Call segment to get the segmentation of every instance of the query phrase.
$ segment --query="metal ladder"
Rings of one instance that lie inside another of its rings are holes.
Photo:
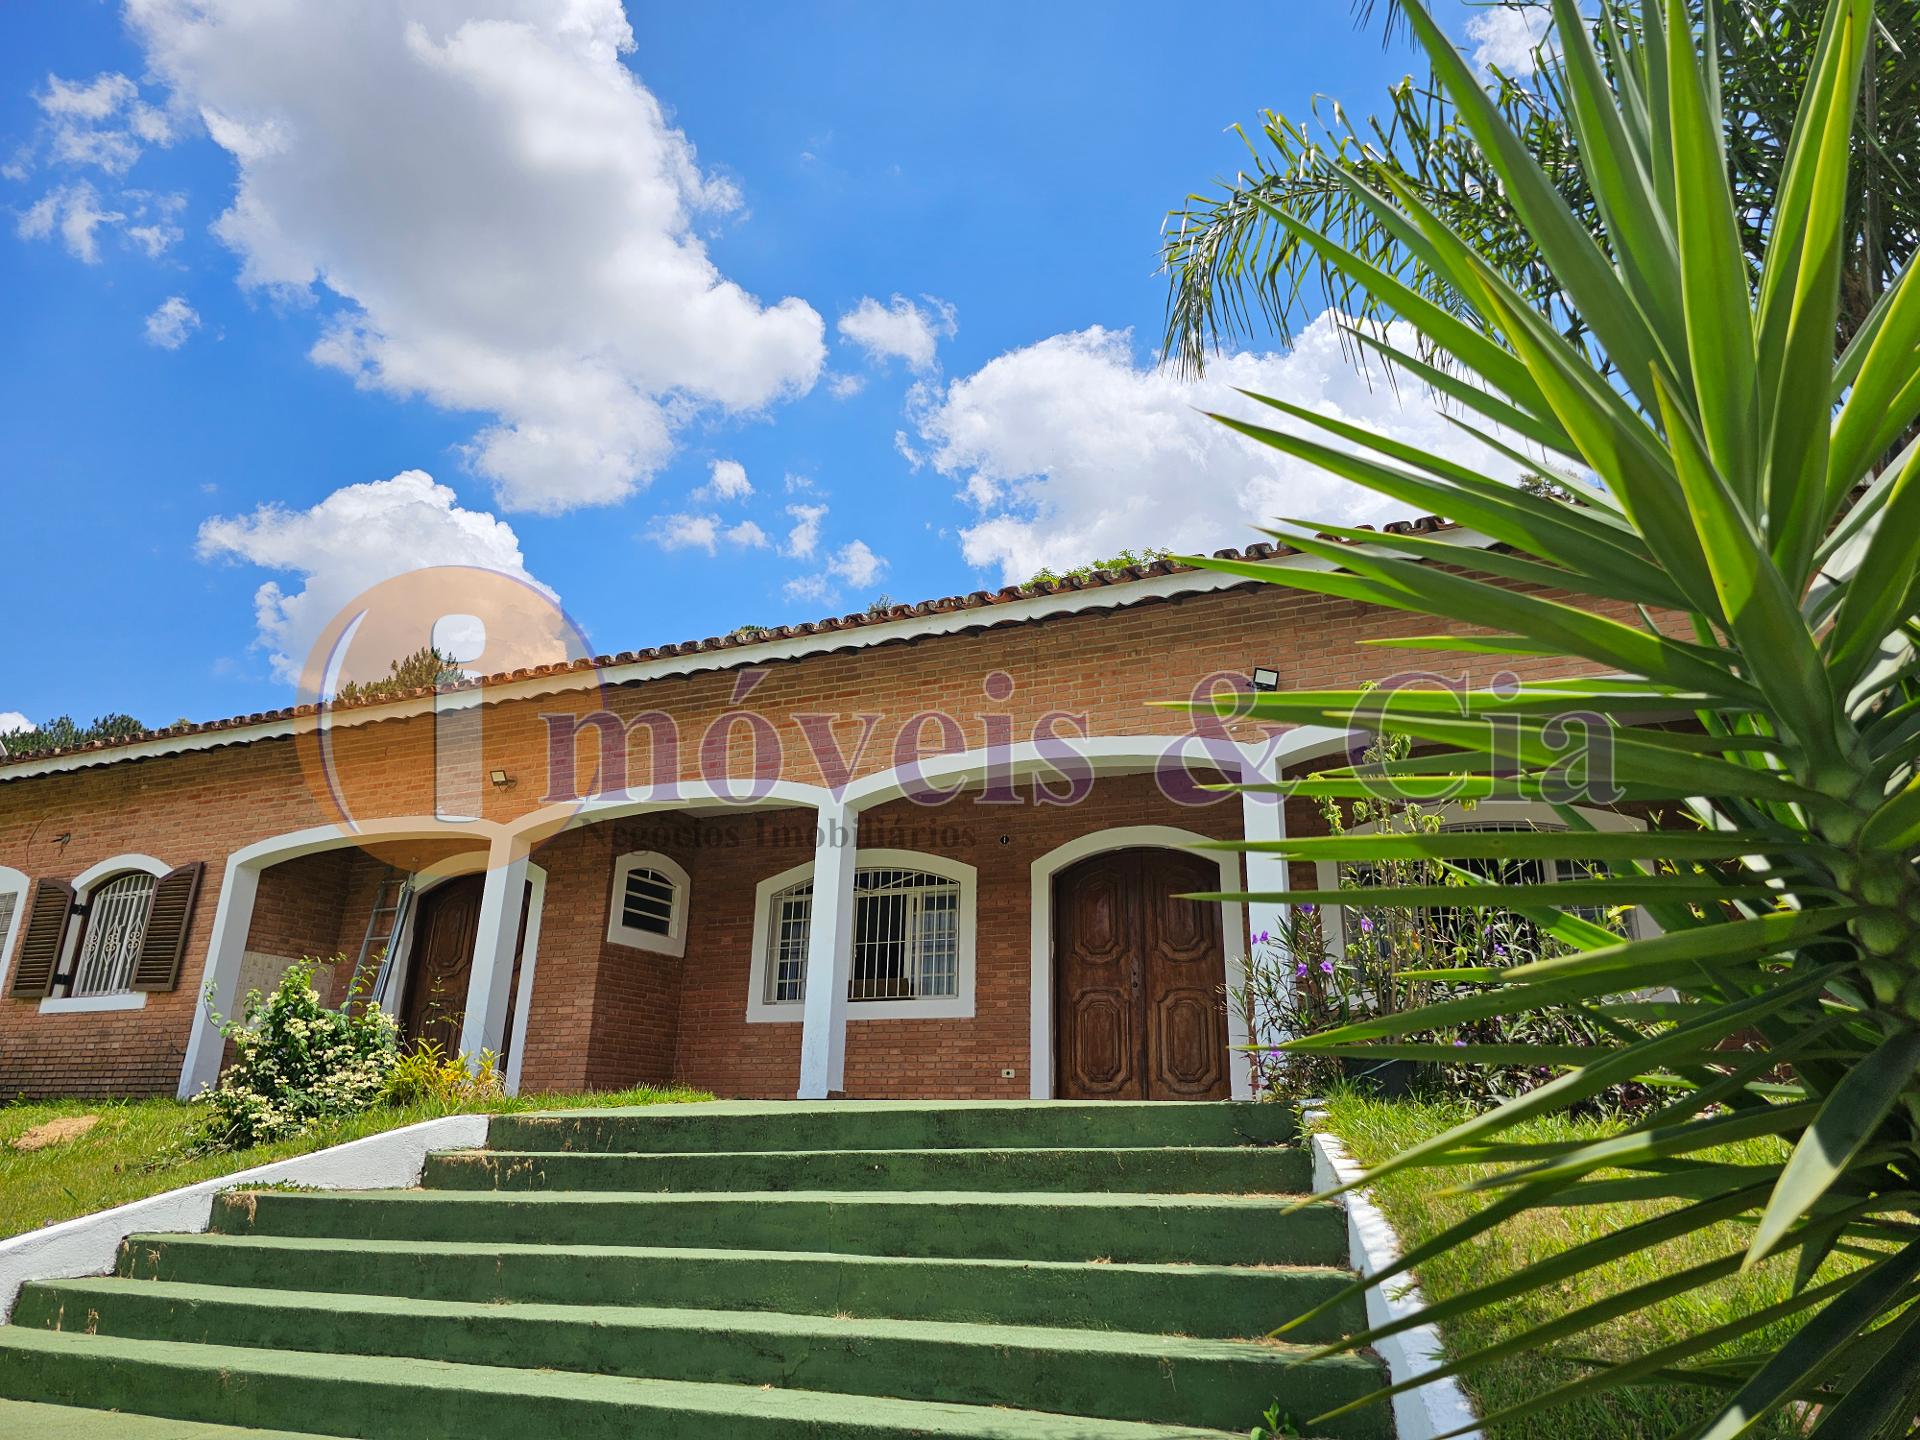
[[[377,959],[378,969],[366,999],[368,1004],[384,1008],[393,970],[395,955],[414,895],[413,875],[395,871],[382,880],[352,974],[353,981],[343,1006],[351,1004],[360,991],[360,983],[370,961]]]

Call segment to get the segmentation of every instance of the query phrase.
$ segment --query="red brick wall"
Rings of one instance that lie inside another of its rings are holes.
[[[1008,715],[1018,740],[1050,709],[1084,713],[1094,735],[1178,732],[1182,718],[1149,702],[1183,698],[1203,675],[1267,664],[1280,670],[1282,688],[1330,686],[1377,678],[1402,661],[1359,643],[1369,637],[1437,628],[1430,621],[1263,585],[773,663],[745,703],[776,721],[786,778],[817,783],[823,778],[795,714],[839,715],[834,734],[850,753],[866,713],[879,716],[855,774],[886,769],[908,716],[929,708],[959,716],[965,747],[985,743],[984,713]],[[155,1093],[173,1088],[198,996],[227,856],[243,845],[334,820],[307,788],[294,742],[282,739],[0,783],[0,862],[34,876],[70,877],[103,859],[130,851],[208,863],[179,991],[151,996],[143,1011],[43,1016],[33,1003],[0,999],[0,1093]],[[526,1060],[529,1085],[617,1084],[665,1075],[668,1055],[683,1078],[739,1092],[789,1094],[797,1063],[797,1027],[741,1024],[749,915],[755,871],[784,857],[701,843],[683,858],[695,875],[694,927],[680,981],[659,958],[604,944],[608,840],[591,832],[551,842],[553,879]],[[1025,1093],[1024,974],[1018,964],[987,971],[983,946],[980,1015],[969,1029],[916,1022],[862,1022],[849,1042],[849,1088],[857,1092]],[[353,776],[357,815],[418,815],[432,812],[431,719],[413,717],[336,729],[335,749]],[[522,783],[484,797],[488,819],[510,820],[539,807],[546,760],[543,701],[509,700],[488,710],[484,763],[510,770]],[[732,707],[740,673],[711,672],[623,687],[608,702],[622,717],[666,709],[681,725],[680,774],[698,775],[701,734]],[[1048,837],[1096,827],[1106,782],[1093,803],[1072,812],[1023,810],[982,883],[982,928],[1020,930],[1011,908],[1025,905],[1025,864]],[[1533,676],[1578,672],[1576,663],[1420,654],[1418,666],[1483,680],[1506,665]],[[325,900],[288,893],[270,902],[265,927],[324,926]],[[354,910],[373,872],[352,868],[334,944],[358,949]],[[734,774],[753,771],[750,731],[734,726],[727,751]],[[981,682],[993,670],[1013,677],[1010,699],[989,701]],[[1204,813],[1231,830],[1238,818],[1231,802]],[[646,744],[634,742],[632,775],[646,774]],[[749,817],[699,822],[706,827],[752,826]]]

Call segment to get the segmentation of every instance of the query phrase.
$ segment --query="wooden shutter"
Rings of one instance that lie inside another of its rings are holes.
[[[67,935],[74,899],[73,888],[67,881],[43,878],[37,881],[29,905],[24,934],[14,968],[9,993],[12,998],[29,1000],[44,998],[50,994]]]
[[[171,991],[178,987],[187,936],[204,866],[203,862],[194,862],[172,870],[156,882],[148,917],[129,987],[134,991]]]

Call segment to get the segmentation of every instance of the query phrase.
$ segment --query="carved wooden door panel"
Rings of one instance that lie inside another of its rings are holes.
[[[474,951],[484,878],[474,875],[448,880],[423,895],[415,923],[402,1016],[402,1032],[407,1042],[436,1042],[447,1056],[458,1054]]]
[[[1218,906],[1179,899],[1181,892],[1217,888],[1217,870],[1202,860],[1172,850],[1138,849],[1093,856],[1062,873],[1055,881],[1055,940],[1056,1094],[1062,1098],[1163,1099],[1224,1099],[1228,1093],[1223,951]]]
[[[1143,951],[1145,956],[1146,1097],[1153,1100],[1225,1099],[1229,1095],[1223,949],[1218,904],[1179,899],[1182,893],[1220,889],[1218,866],[1199,857],[1172,850],[1139,851]]]
[[[1142,1099],[1145,1093],[1141,1025],[1141,988],[1145,979],[1139,962],[1136,870],[1128,852],[1113,852],[1084,860],[1058,876],[1055,887],[1056,1065],[1055,1095],[1065,1099]]]

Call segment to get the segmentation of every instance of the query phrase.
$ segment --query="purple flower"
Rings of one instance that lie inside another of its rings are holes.
[[[1330,959],[1325,959],[1320,962],[1319,967],[1322,973],[1328,975],[1332,975],[1335,970],[1335,963]]]
[[[1507,957],[1507,951],[1505,946],[1500,944],[1493,945],[1493,954],[1498,957],[1503,959]]]
[[[1297,965],[1295,973],[1296,978],[1305,978],[1308,974],[1308,967],[1306,963],[1302,962]]]
[[[1298,906],[1300,913],[1307,915],[1311,915],[1315,913],[1317,908],[1314,904],[1309,903],[1305,903]]]
[[[1457,1039],[1451,1043],[1456,1048],[1466,1048],[1468,1044],[1467,1040]]]
[[[1361,932],[1370,934],[1374,929],[1374,924],[1371,917],[1362,916],[1360,923]]]
[[[1265,944],[1270,941],[1270,932],[1263,930],[1257,938],[1256,943]]]

